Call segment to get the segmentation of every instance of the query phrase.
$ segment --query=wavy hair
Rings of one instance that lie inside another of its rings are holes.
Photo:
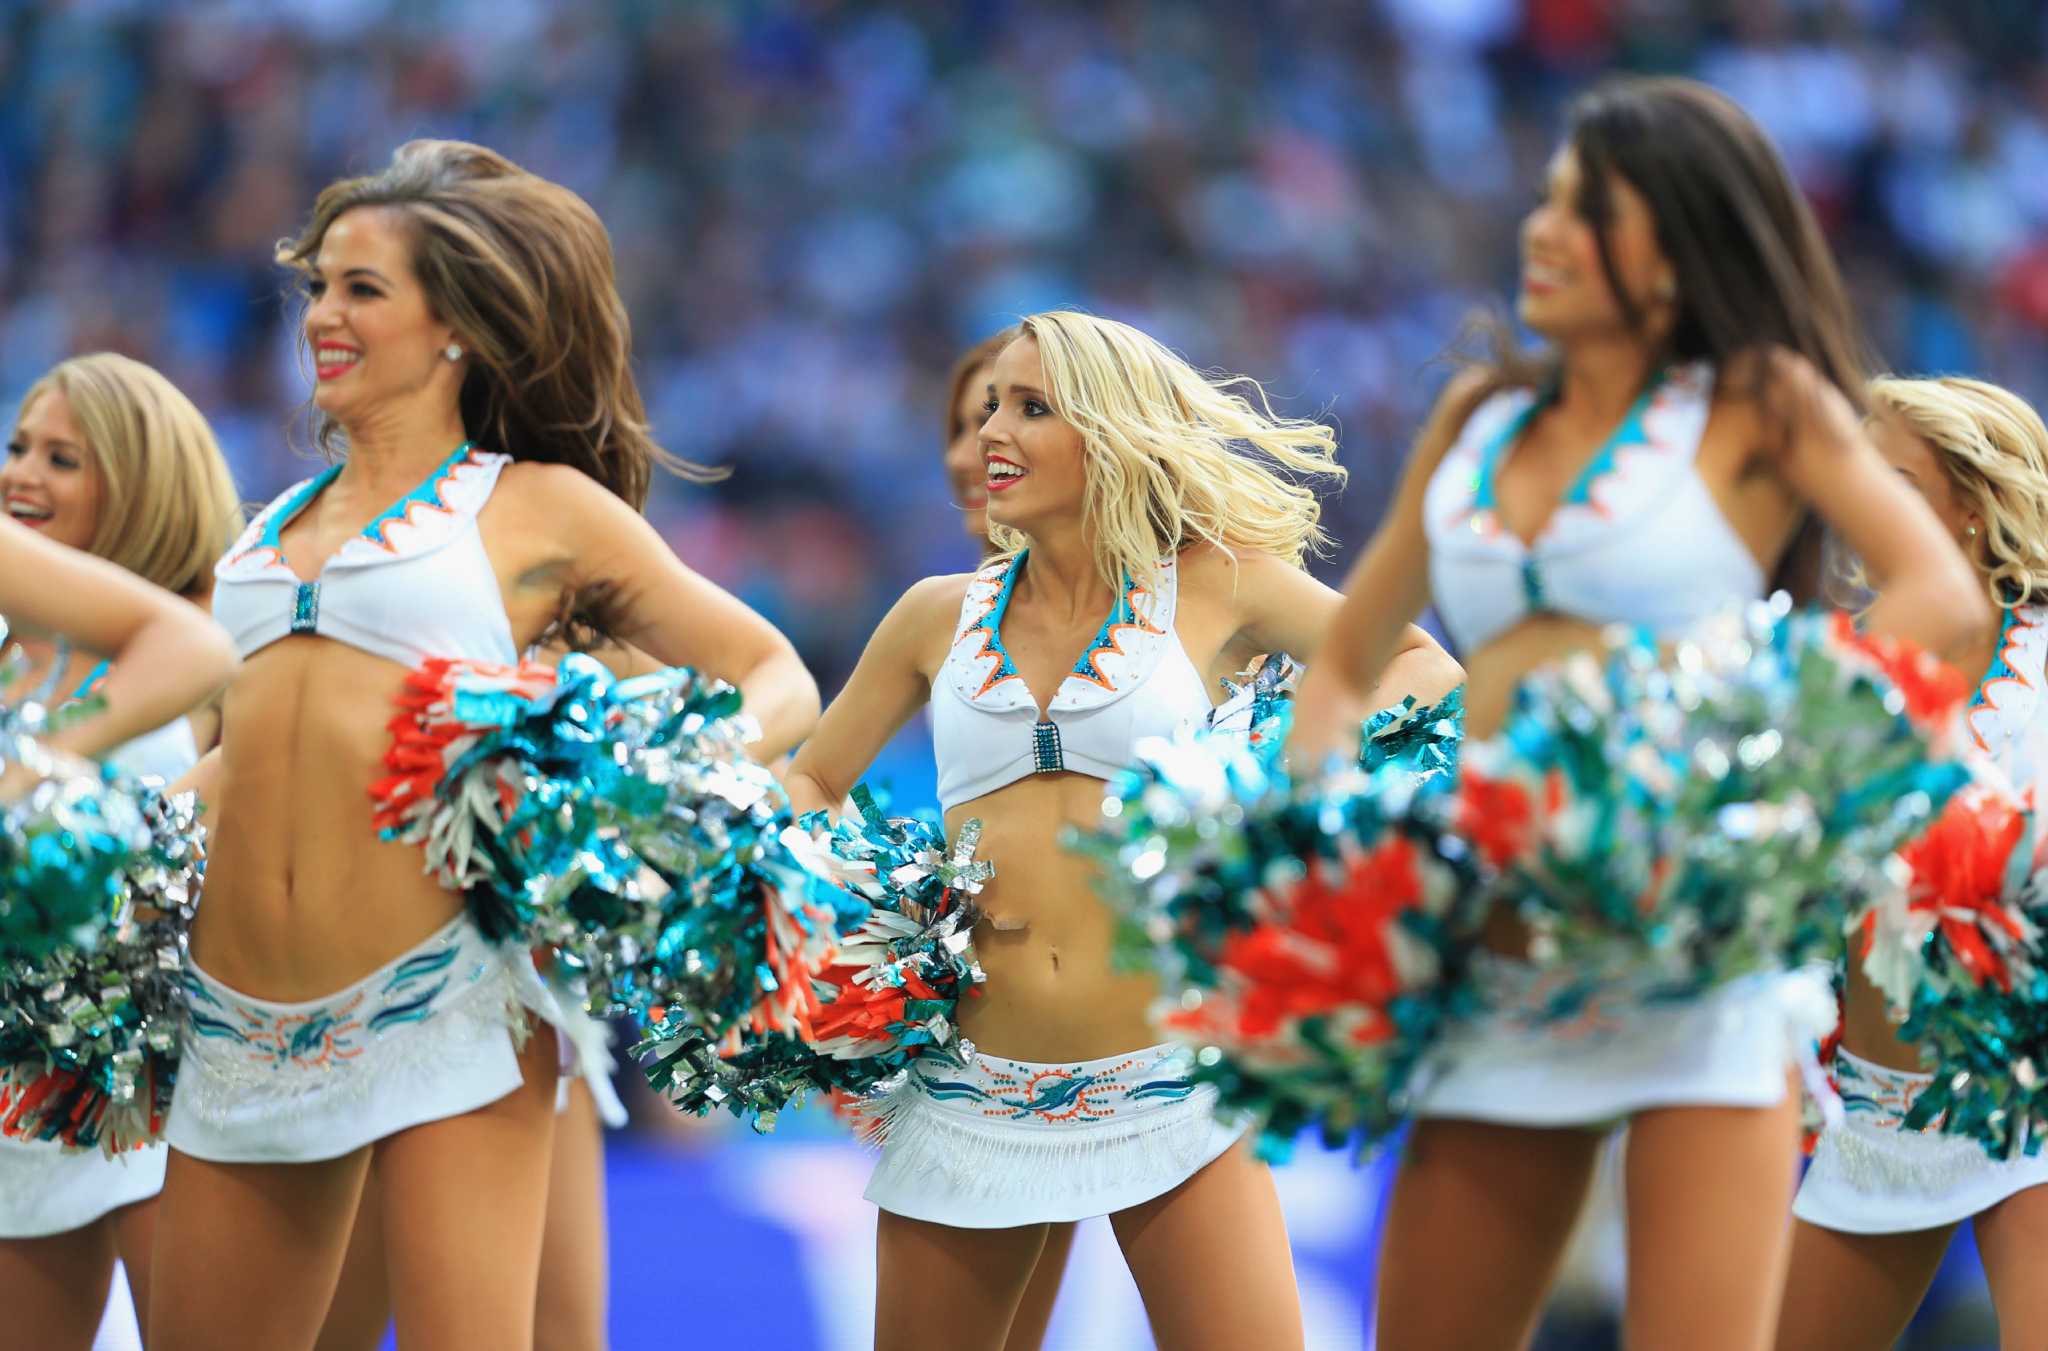
[[[1577,209],[1593,230],[1601,270],[1629,331],[1646,336],[1648,317],[1621,281],[1610,235],[1615,181],[1631,185],[1649,206],[1659,248],[1672,265],[1676,287],[1674,322],[1653,351],[1651,369],[1703,359],[1715,363],[1723,392],[1750,401],[1761,411],[1769,443],[1782,446],[1805,411],[1775,374],[1775,352],[1796,353],[1854,404],[1860,404],[1869,361],[1842,278],[1817,219],[1768,135],[1735,101],[1701,82],[1679,77],[1622,76],[1601,81],[1571,101],[1565,137],[1579,159],[1582,179]],[[1550,384],[1559,372],[1557,353],[1520,351],[1511,328],[1498,318],[1480,318],[1473,326],[1486,343],[1493,386]],[[1772,581],[1806,598],[1815,593],[1824,533],[1810,511],[1787,542]]]
[[[1262,387],[1248,376],[1207,377],[1161,343],[1127,324],[1072,311],[1038,313],[1020,321],[1020,335],[1035,339],[1043,366],[1048,406],[1081,434],[1085,469],[1083,519],[1104,579],[1115,588],[1124,574],[1149,577],[1162,559],[1197,543],[1265,551],[1301,567],[1307,554],[1328,549],[1316,492],[1303,478],[1341,484],[1348,471],[1335,464],[1336,435],[1320,422],[1275,415]],[[991,523],[990,539],[999,550],[1015,552],[1027,542],[1018,531]]]
[[[173,593],[196,599],[210,590],[212,565],[232,545],[244,515],[230,470],[206,418],[173,383],[152,367],[122,355],[102,352],[64,360],[35,382],[21,401],[19,417],[48,392],[61,392],[84,439],[101,487],[101,503],[90,551]]]
[[[1900,424],[1929,443],[1954,490],[1984,524],[1977,561],[1995,605],[2048,601],[2048,428],[2035,410],[2011,391],[1978,379],[1946,376],[1929,378],[1880,377],[1868,385],[1872,409],[1896,418]]]
[[[368,207],[393,209],[410,225],[414,270],[435,316],[453,326],[471,357],[459,399],[465,432],[472,440],[517,459],[563,463],[580,469],[636,508],[644,507],[654,466],[700,482],[723,478],[723,472],[693,465],[656,445],[630,364],[631,322],[616,288],[610,237],[596,213],[578,195],[481,146],[457,141],[415,140],[398,147],[388,167],[372,175],[336,181],[321,192],[302,231],[277,245],[277,262],[301,273],[308,271],[331,224],[345,212]],[[318,443],[331,454],[340,450],[341,429],[323,415],[318,420]]]

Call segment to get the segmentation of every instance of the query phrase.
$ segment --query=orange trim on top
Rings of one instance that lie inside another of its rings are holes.
[[[1087,681],[1112,693],[1116,692],[1114,685],[1101,673],[1098,663],[1100,655],[1111,651],[1121,656],[1133,655],[1121,649],[1119,635],[1123,630],[1132,630],[1157,636],[1165,636],[1165,631],[1142,617],[1134,599],[1140,595],[1151,596],[1153,591],[1133,581],[1123,600],[1133,616],[1133,621],[1109,626],[1103,641],[1093,646],[1083,659],[1089,670],[1085,672],[1077,669],[1069,673],[1071,677]]]
[[[1980,687],[1979,692],[1983,704],[1999,713],[2005,712],[1990,695],[1993,688],[2001,684],[2014,683],[2028,689],[2034,688],[2033,682],[2027,679],[2013,660],[2016,653],[2020,636],[2039,626],[2022,618],[2016,609],[2005,643],[1996,658],[2014,674],[1987,679]],[[1990,752],[1990,747],[1976,727],[1974,718],[1965,718],[1972,738],[1980,750]]]

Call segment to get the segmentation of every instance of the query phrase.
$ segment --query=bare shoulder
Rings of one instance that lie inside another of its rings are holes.
[[[942,664],[950,648],[969,585],[974,581],[976,574],[931,575],[913,584],[893,606],[879,628],[871,645],[901,654],[928,676]]]
[[[1466,424],[1489,396],[1501,389],[1500,379],[1492,369],[1481,366],[1465,366],[1455,371],[1438,395],[1415,443],[1411,461],[1410,474],[1432,472],[1457,441]]]
[[[898,602],[897,609],[921,624],[924,620],[939,619],[950,625],[964,601],[968,587],[979,574],[959,573],[928,576],[913,584]]]
[[[1226,546],[1201,540],[1181,552],[1177,564],[1182,590],[1230,592],[1247,583],[1274,576],[1300,572],[1293,564],[1268,551],[1244,546]]]
[[[495,495],[504,496],[523,508],[574,507],[597,502],[613,503],[631,510],[621,499],[580,469],[564,464],[534,461],[515,461],[502,468]]]
[[[1249,547],[1224,548],[1204,542],[1181,554],[1179,592],[1182,604],[1213,607],[1239,625],[1312,605],[1319,594],[1335,596],[1294,563],[1266,550]]]
[[[1748,446],[1794,449],[1814,434],[1835,435],[1853,431],[1858,414],[1851,398],[1806,356],[1782,346],[1768,345],[1744,353],[1725,364],[1715,392],[1716,417],[1726,417]]]
[[[1500,380],[1493,370],[1483,366],[1467,365],[1455,371],[1439,393],[1432,409],[1431,419],[1432,423],[1445,421],[1461,426],[1488,396],[1499,388]]]

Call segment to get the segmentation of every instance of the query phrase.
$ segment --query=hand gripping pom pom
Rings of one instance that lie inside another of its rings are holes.
[[[1962,679],[1904,643],[1858,637],[1844,616],[1797,614],[1782,597],[1706,627],[1668,652],[1642,633],[1611,638],[1607,654],[1582,653],[1527,678],[1503,734],[1466,747],[1446,825],[1445,851],[1465,851],[1480,868],[1490,894],[1511,905],[1533,933],[1531,960],[1570,980],[1544,982],[1544,1007],[1516,1011],[1539,1020],[1572,1018],[1603,994],[1646,1000],[1685,999],[1748,973],[1776,970],[1837,951],[1850,916],[1896,887],[1895,851],[1925,825],[1968,774],[1929,746],[1966,689]]]
[[[837,862],[831,871],[848,879],[872,908],[848,915],[834,961],[813,979],[808,1041],[777,1035],[749,1038],[725,1053],[685,1018],[672,1016],[656,1024],[635,1050],[652,1085],[680,1109],[699,1114],[722,1107],[768,1131],[781,1110],[801,1104],[813,1090],[862,1098],[899,1073],[921,1053],[957,1040],[957,1004],[985,979],[973,949],[972,930],[980,915],[973,900],[994,870],[974,857],[982,823],[970,819],[950,850],[937,824],[919,819],[886,819],[864,785],[853,792],[859,815],[844,816],[828,833],[808,836]],[[804,817],[799,833],[823,831],[823,812]]]
[[[621,681],[588,656],[570,655],[556,668],[433,661],[410,676],[386,763],[393,773],[372,788],[383,836],[422,844],[430,873],[465,892],[480,930],[497,941],[554,949],[551,977],[594,1011],[678,1015],[730,1047],[744,1034],[802,1032],[808,1012],[810,980],[833,953],[840,912],[862,907],[783,837],[792,820],[786,797],[768,770],[744,756],[752,731],[735,688],[681,668]]]
[[[198,804],[190,793],[169,798],[147,787],[134,790],[150,843],[122,871],[122,893],[110,926],[93,948],[63,947],[11,969],[0,983],[0,1133],[113,1154],[153,1142],[167,1121],[178,1064],[178,1041],[185,1010],[184,968],[186,939],[199,896],[203,832],[197,823]]]

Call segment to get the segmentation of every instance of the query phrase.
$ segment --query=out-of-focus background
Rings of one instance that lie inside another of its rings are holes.
[[[0,0],[0,397],[11,397],[62,356],[113,347],[159,365],[208,412],[252,501],[312,471],[299,418],[309,384],[273,246],[331,178],[372,169],[413,135],[478,139],[585,194],[612,229],[647,402],[669,448],[736,471],[714,489],[660,483],[649,511],[682,556],[781,623],[832,692],[887,604],[916,577],[974,562],[937,468],[944,375],[957,350],[1026,311],[1075,304],[1139,324],[1208,366],[1258,375],[1286,411],[1332,418],[1355,477],[1328,511],[1341,548],[1322,568],[1333,579],[1369,533],[1463,317],[1511,291],[1515,234],[1570,94],[1611,69],[1692,73],[1730,91],[1772,131],[1831,232],[1874,347],[1893,368],[1975,372],[2048,395],[2048,18],[2033,0],[1414,0],[917,4],[502,0]],[[857,1197],[865,1166],[824,1123],[797,1121],[767,1141],[734,1130],[642,1131],[614,1148],[616,1345],[863,1346],[870,1214]],[[1363,1342],[1375,1175],[1310,1151],[1283,1172],[1318,1347]],[[1053,1338],[1062,1347],[1144,1345],[1125,1277],[1099,1228],[1085,1238]],[[1616,1277],[1611,1250],[1595,1245],[1543,1346],[1611,1346],[1600,1308]],[[1966,1251],[1910,1344],[1919,1348],[1991,1345]],[[931,794],[923,735],[912,728],[878,770],[908,806]]]

